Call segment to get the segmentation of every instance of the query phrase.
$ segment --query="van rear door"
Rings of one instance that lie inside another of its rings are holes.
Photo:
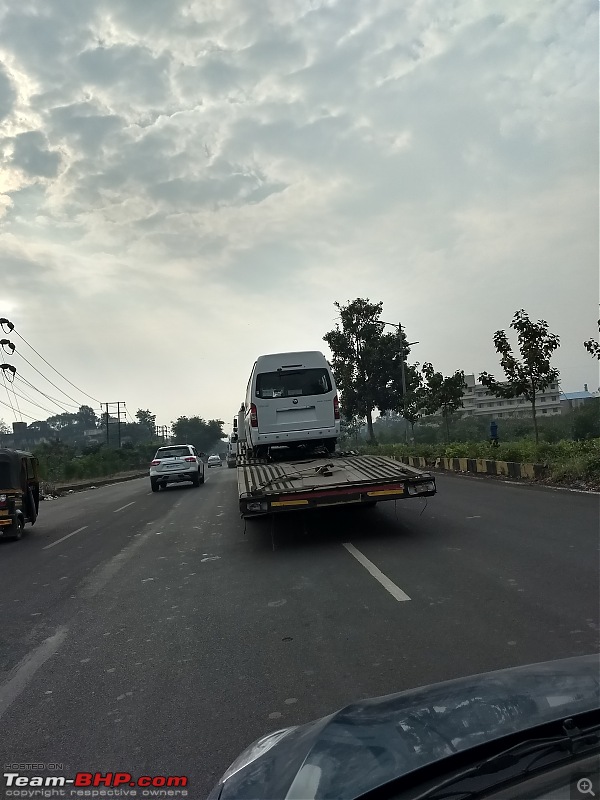
[[[333,399],[335,392],[329,371],[326,367],[305,367],[296,365],[265,372],[257,372],[255,392],[254,392],[260,434],[281,433],[322,428],[330,428],[335,425]]]

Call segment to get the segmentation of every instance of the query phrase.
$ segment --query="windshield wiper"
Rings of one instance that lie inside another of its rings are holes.
[[[476,796],[490,786],[459,790],[456,785],[466,780],[480,776],[492,775],[513,768],[513,772],[504,778],[506,780],[527,775],[542,758],[554,753],[566,752],[570,756],[579,755],[583,746],[600,745],[600,725],[596,724],[580,731],[571,718],[563,722],[564,734],[553,737],[526,740],[488,758],[476,765],[448,778],[415,797],[414,800],[447,800],[452,797],[459,797],[463,800]],[[522,762],[528,756],[534,756],[525,766]]]

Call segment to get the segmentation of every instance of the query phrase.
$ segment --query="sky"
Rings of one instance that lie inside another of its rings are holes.
[[[402,323],[413,346],[409,361],[430,362],[441,372],[501,373],[491,338],[521,307],[561,337],[556,359],[565,391],[599,387],[598,366],[581,345],[598,331],[598,6],[591,0],[506,0],[497,5],[471,0],[117,0],[0,0],[0,313],[70,384],[63,380],[13,333],[17,351],[9,360],[31,384],[52,397],[90,403],[123,400],[132,416],[139,407],[155,412],[159,425],[190,414],[230,421],[240,405],[254,360],[262,353],[329,349],[321,337],[336,325],[335,305],[361,297],[384,303],[382,319]],[[38,419],[49,416],[21,398],[20,411]],[[58,406],[30,389],[28,395],[58,413]],[[0,416],[9,423],[16,417],[0,404]],[[0,383],[0,402],[9,403]]]

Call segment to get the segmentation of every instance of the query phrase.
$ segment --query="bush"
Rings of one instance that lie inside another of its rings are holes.
[[[362,448],[362,452],[403,458],[409,456],[419,456],[431,459],[439,457],[458,458],[480,458],[525,463],[537,463],[546,465],[557,480],[568,479],[600,479],[600,437],[581,441],[561,440],[556,443],[542,442],[537,447],[533,439],[523,439],[519,441],[501,443],[497,448],[486,442],[454,442],[446,445],[417,444],[413,445],[393,444],[366,446]]]

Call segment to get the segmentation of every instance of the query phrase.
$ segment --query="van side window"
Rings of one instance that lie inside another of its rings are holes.
[[[256,397],[263,399],[273,399],[285,397],[310,396],[325,394],[333,390],[327,369],[317,368],[311,369],[270,372],[257,375],[256,384]]]

